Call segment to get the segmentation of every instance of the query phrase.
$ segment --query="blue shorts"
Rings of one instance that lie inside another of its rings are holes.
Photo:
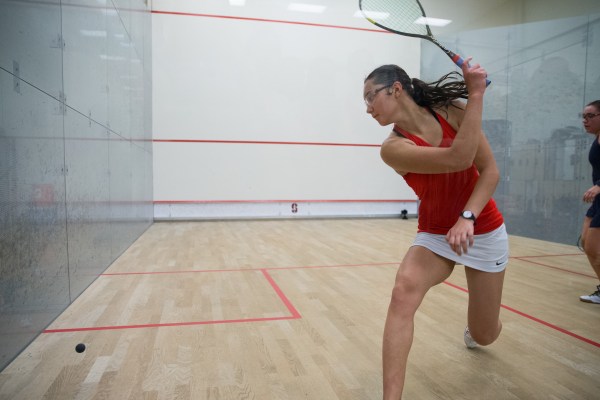
[[[596,195],[591,206],[588,210],[585,216],[591,218],[590,228],[600,228],[600,195]]]

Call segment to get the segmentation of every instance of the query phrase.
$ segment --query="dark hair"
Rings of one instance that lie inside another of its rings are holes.
[[[428,83],[416,78],[411,79],[403,69],[395,65],[384,65],[375,69],[365,78],[365,82],[372,79],[374,84],[379,84],[392,85],[395,81],[400,82],[403,88],[413,99],[419,106],[434,107],[447,106],[451,104],[453,100],[460,98],[464,99],[468,99],[468,94],[465,82],[462,79],[462,75],[455,71],[446,74],[436,81]]]
[[[588,106],[592,106],[596,107],[597,110],[600,111],[600,100],[594,100],[586,105],[586,107]]]

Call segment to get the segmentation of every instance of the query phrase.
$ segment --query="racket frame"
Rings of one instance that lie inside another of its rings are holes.
[[[425,23],[424,25],[427,31],[427,35],[423,35],[414,33],[401,32],[385,26],[377,22],[371,18],[367,16],[365,11],[362,6],[364,0],[359,0],[359,8],[364,17],[371,23],[376,26],[392,33],[398,34],[404,36],[414,37],[428,40],[437,46],[446,53],[446,54],[458,67],[462,67],[464,61],[462,57],[456,53],[448,49],[435,39],[430,29],[429,25]],[[426,14],[421,4],[418,0],[412,0],[416,2],[420,9],[423,17],[426,18]],[[488,85],[492,82],[486,79],[486,84]]]

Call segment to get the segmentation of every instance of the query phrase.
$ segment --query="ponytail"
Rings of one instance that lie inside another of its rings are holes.
[[[372,79],[375,84],[381,84],[390,85],[395,82],[399,82],[403,88],[413,99],[419,106],[428,107],[439,107],[452,105],[453,100],[460,99],[468,99],[468,94],[465,82],[462,79],[462,75],[455,71],[446,74],[436,81],[428,83],[416,78],[411,79],[403,69],[395,65],[384,65],[371,72],[364,81]]]
[[[461,76],[458,72],[453,71],[443,76],[436,81],[428,83],[416,78],[412,78],[412,85],[414,88],[412,96],[416,103],[421,106],[436,107],[452,105],[452,101],[458,99],[468,99],[468,93],[466,85]]]

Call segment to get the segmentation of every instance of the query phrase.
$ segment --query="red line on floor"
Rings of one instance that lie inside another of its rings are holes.
[[[211,270],[197,271],[178,271],[178,273],[189,272],[230,272],[261,271],[263,275],[271,286],[281,301],[290,312],[291,316],[263,318],[252,318],[224,320],[197,321],[191,322],[165,323],[131,325],[90,327],[69,328],[47,329],[41,333],[62,333],[69,332],[92,331],[117,330],[128,329],[167,327],[179,326],[202,325],[233,323],[259,322],[297,319],[301,318],[300,314],[270,275],[266,269],[254,269],[252,270],[223,270],[215,271]],[[126,273],[123,275],[137,274],[141,273]],[[166,272],[158,272],[159,274]]]
[[[399,262],[383,262],[381,263],[370,263],[352,264],[330,265],[305,266],[276,267],[264,268],[267,270],[277,270],[298,269],[307,269],[330,268],[353,267],[368,267],[372,266],[399,265]]]
[[[116,272],[112,273],[104,273],[98,276],[114,276],[137,275],[150,275],[171,274],[194,273],[228,272],[263,271],[295,269],[305,269],[328,268],[355,267],[363,267],[387,265],[399,265],[399,262],[383,262],[381,263],[370,263],[352,264],[330,265],[302,266],[274,267],[253,268],[237,269],[214,269],[192,270],[159,271]]]
[[[221,269],[209,270],[211,269],[203,270],[186,270],[164,271],[147,271],[129,272],[125,272],[105,273],[99,275],[101,276],[114,276],[137,275],[150,275],[173,274],[196,273],[223,272],[253,272],[263,270],[260,268],[250,268],[246,269]]]
[[[600,348],[600,343],[576,334],[558,326],[545,321],[525,313],[506,305],[501,304],[501,308],[503,308],[516,314],[555,330],[592,345]],[[443,283],[454,288],[462,291],[468,293],[468,289],[462,287],[445,281]]]
[[[46,329],[41,333],[61,333],[70,332],[93,331],[118,330],[127,329],[149,328],[168,327],[180,326],[203,325],[225,324],[230,323],[253,322],[276,321],[281,320],[298,319],[294,316],[284,316],[282,317],[257,318],[222,320],[199,321],[191,322],[167,323],[144,324],[134,325],[127,325],[88,327],[70,328]]]
[[[267,280],[271,285],[281,300],[286,306],[292,315],[293,318],[301,318],[301,316],[297,310],[283,292],[280,288],[275,282],[266,269],[262,269],[263,274]]]
[[[453,284],[447,281],[444,281],[443,283],[454,288],[462,291],[466,293],[468,293],[468,289],[460,287],[460,286]]]
[[[561,254],[543,255],[521,256],[513,256],[513,258],[521,259],[522,258],[540,258],[553,257],[572,256],[581,256],[585,255],[585,254],[581,252],[579,253],[565,253]]]
[[[522,257],[512,257],[515,259],[530,263],[561,271],[569,273],[587,277],[597,279],[597,276],[574,271],[546,264],[530,260],[528,256]],[[562,255],[554,255],[550,256],[545,257],[551,257],[564,256]],[[582,254],[571,254],[570,257],[575,255],[579,256]],[[538,258],[543,256],[529,256],[532,257],[536,257]],[[564,255],[569,257],[569,254]]]
[[[517,310],[511,307],[505,305],[501,305],[501,307],[519,315],[541,324],[565,334],[600,348],[600,343],[596,342],[592,340],[576,334],[567,330],[550,323]]]
[[[311,266],[279,267],[248,269],[195,270],[179,271],[135,272],[113,273],[103,274],[100,276],[121,275],[142,275],[184,273],[215,272],[229,272],[260,271],[267,280],[285,306],[292,316],[265,318],[256,318],[190,322],[134,325],[93,327],[54,329],[46,329],[41,333],[55,333],[85,331],[93,331],[126,329],[147,328],[177,326],[202,325],[249,322],[258,322],[284,320],[299,319],[301,315],[274,280],[268,271],[274,270],[324,268],[347,267],[356,267],[398,265],[398,262],[390,263],[353,264],[322,266]],[[500,306],[509,311],[579,340],[600,348],[600,343],[576,334],[558,326],[535,317],[503,304]],[[462,287],[444,280],[443,283],[458,290],[468,293],[468,289]],[[529,261],[543,266],[558,269],[565,272],[580,274],[572,271],[562,269],[535,262]],[[526,257],[511,257],[520,260],[527,261],[522,259]]]

